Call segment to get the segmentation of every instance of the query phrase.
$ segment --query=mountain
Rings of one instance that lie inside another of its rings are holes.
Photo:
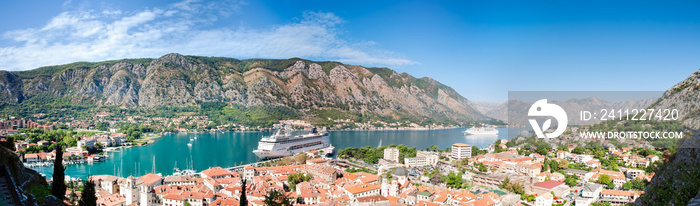
[[[582,121],[576,112],[570,112],[573,111],[581,111],[585,110],[590,111],[599,111],[602,109],[637,108],[646,108],[656,101],[658,98],[654,98],[635,100],[631,100],[619,102],[613,102],[599,99],[594,97],[577,99],[573,98],[563,102],[553,101],[552,102],[562,107],[564,110],[569,112],[572,116],[569,117],[569,124],[576,125],[588,125],[600,122],[599,120],[594,120]],[[504,121],[521,125],[526,124],[528,119],[527,112],[533,102],[525,102],[516,99],[512,99],[497,105],[478,103],[479,107],[477,107],[485,116]],[[509,115],[509,109],[511,112]]]
[[[293,109],[306,117],[315,117],[327,110],[356,115],[371,115],[396,120],[415,120],[448,123],[464,123],[482,118],[481,114],[473,108],[468,100],[449,87],[429,77],[417,78],[405,73],[399,73],[387,68],[376,68],[348,65],[337,62],[315,62],[297,58],[280,60],[266,59],[254,59],[240,60],[231,58],[188,56],[177,54],[168,54],[156,59],[128,59],[93,63],[79,62],[65,65],[44,67],[32,70],[14,72],[0,71],[0,101],[7,107],[15,108],[30,115],[41,110],[23,106],[30,105],[41,108],[48,103],[73,106],[134,108],[149,109],[167,107],[198,107],[209,102],[218,102],[246,107],[284,107]]]
[[[686,129],[686,135],[683,139],[679,140],[678,149],[675,153],[664,154],[666,161],[656,171],[654,176],[645,190],[645,193],[637,199],[635,205],[700,205],[700,119],[698,116],[700,109],[698,99],[700,94],[698,91],[700,88],[700,70],[693,73],[686,79],[678,83],[666,91],[651,107],[655,109],[679,109],[679,117]]]
[[[682,121],[684,125],[694,129],[700,129],[700,106],[700,70],[693,73],[687,78],[666,91],[659,100],[652,105],[653,108],[660,109],[677,109],[678,111],[679,117]]]

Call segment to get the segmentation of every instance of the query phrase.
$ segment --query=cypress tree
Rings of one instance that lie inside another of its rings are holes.
[[[54,163],[53,181],[51,190],[51,194],[60,200],[64,200],[66,191],[65,177],[65,173],[64,175],[65,168],[62,163],[63,159],[63,153],[61,144],[56,143],[56,155]]]
[[[242,180],[242,189],[240,197],[240,205],[243,206],[247,206],[248,204],[247,198],[246,195],[246,180]]]

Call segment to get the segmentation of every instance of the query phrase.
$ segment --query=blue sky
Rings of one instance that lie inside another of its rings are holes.
[[[84,1],[77,0],[66,1],[39,0],[35,1],[2,1],[0,5],[0,70],[23,70],[78,61],[95,61],[139,57],[158,57],[167,53],[242,58],[285,58],[298,57],[316,60],[331,60],[367,66],[384,66],[419,77],[429,76],[455,89],[469,100],[500,102],[507,99],[508,91],[536,90],[541,91],[563,90],[588,91],[653,91],[666,90],[700,68],[700,9],[700,3],[689,1],[664,2],[640,1],[615,2],[609,1],[294,1]]]

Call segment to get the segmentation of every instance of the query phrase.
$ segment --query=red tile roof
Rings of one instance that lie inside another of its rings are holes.
[[[533,186],[540,187],[548,189],[553,189],[553,188],[563,184],[565,183],[557,181],[552,180],[548,180],[548,181],[541,182],[533,185]]]

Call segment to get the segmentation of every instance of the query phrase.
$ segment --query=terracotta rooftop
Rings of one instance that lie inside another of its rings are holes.
[[[634,196],[634,192],[630,191],[611,190],[609,190],[603,189],[601,193],[601,195],[608,195],[625,196]]]
[[[201,172],[203,174],[207,176],[208,177],[214,177],[212,178],[223,176],[231,175],[231,172],[228,171],[220,167],[213,167],[211,168],[210,168]]]
[[[562,182],[551,180],[547,180],[549,181],[546,181],[534,184],[533,186],[540,187],[548,189],[552,189],[560,185],[565,184]]]
[[[147,174],[140,177],[147,185],[151,185],[156,182],[162,179],[162,177],[158,175],[150,173]]]
[[[383,196],[379,195],[375,195],[371,196],[361,197],[357,198],[358,203],[359,202],[366,202],[364,203],[371,202],[388,201],[389,199]]]
[[[356,194],[373,190],[377,190],[381,188],[380,187],[372,184],[359,184],[361,185],[356,185],[345,189],[352,194]]]

